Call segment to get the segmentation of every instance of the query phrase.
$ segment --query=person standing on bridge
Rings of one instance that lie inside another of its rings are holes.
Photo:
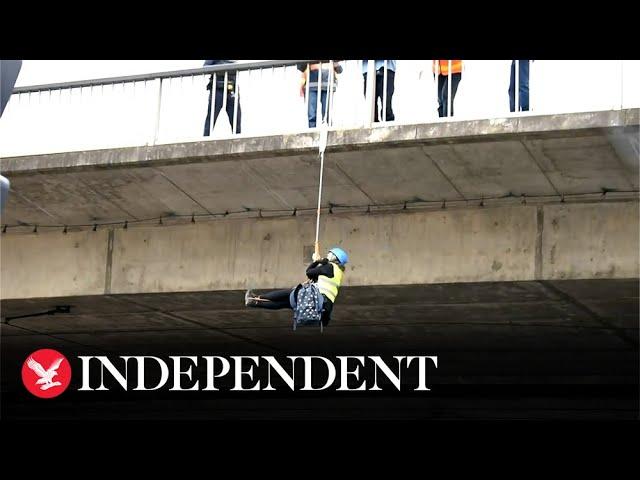
[[[437,74],[438,108],[439,117],[453,116],[454,110],[454,101],[461,78],[463,65],[461,60],[433,60],[433,72],[435,77]],[[450,116],[448,111],[449,91],[449,78],[451,78],[451,109]],[[449,72],[449,65],[451,65],[451,72]]]
[[[234,114],[235,104],[238,101],[237,110],[237,115],[235,133],[241,133],[241,108],[237,94],[236,72],[231,71],[227,75],[227,81],[225,86],[225,72],[219,72],[216,74],[215,97],[215,105],[213,122],[214,126],[223,105],[226,99],[226,110],[233,131]],[[209,136],[212,129],[211,120],[211,114],[214,89],[213,84],[214,77],[212,74],[206,89],[210,91],[209,95],[207,113],[204,129],[204,136]],[[204,66],[207,66],[236,63],[233,60],[205,60]]]
[[[329,88],[329,81],[330,77],[329,62],[323,62],[322,64],[318,63],[310,64],[298,64],[297,69],[302,73],[300,87],[300,95],[304,99],[308,82],[309,96],[307,100],[308,108],[307,108],[309,128],[315,128],[317,124],[317,109],[318,95],[320,95],[321,110],[322,110],[320,123],[322,123],[322,117],[325,117],[326,122],[329,123],[330,112],[331,106],[327,106],[327,100]],[[335,92],[337,80],[336,74],[342,73],[343,69],[338,60],[333,62],[334,73],[332,89]],[[322,74],[319,75],[320,68],[322,68]]]
[[[518,96],[518,111],[529,111],[529,74],[530,60],[518,60]],[[511,67],[509,91],[510,111],[515,112],[516,111],[515,100],[515,89],[516,91],[515,78],[516,60],[512,60]]]
[[[375,71],[374,92],[375,90],[374,122],[379,122],[379,118],[382,118],[383,114],[378,115],[378,99],[380,99],[383,112],[386,108],[386,112],[384,121],[394,121],[395,117],[392,108],[392,99],[395,87],[394,86],[395,80],[396,60],[375,60]],[[366,98],[367,80],[368,60],[362,60],[362,70],[364,81],[364,94]],[[386,92],[384,91],[385,77],[386,73]]]
[[[333,306],[343,279],[345,267],[348,261],[348,255],[343,249],[335,247],[329,250],[326,258],[322,259],[314,253],[312,263],[307,267],[306,274],[309,280],[316,283],[323,297],[322,325],[327,326],[330,320]],[[302,286],[302,283],[292,289],[277,290],[261,295],[256,295],[250,288],[245,295],[245,305],[249,307],[270,309],[274,310],[281,309],[293,309],[290,300],[292,291],[296,299],[298,291]]]

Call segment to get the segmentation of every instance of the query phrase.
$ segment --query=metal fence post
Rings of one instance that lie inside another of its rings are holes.
[[[160,122],[161,111],[162,89],[162,84],[163,80],[161,77],[159,80],[158,99],[157,103],[156,122],[154,132],[153,141],[153,145],[155,145],[157,141],[159,132]]]

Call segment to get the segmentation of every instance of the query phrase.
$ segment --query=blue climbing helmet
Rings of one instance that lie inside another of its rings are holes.
[[[340,264],[340,265],[344,265],[348,263],[348,254],[342,249],[338,247],[334,247],[329,250],[329,252],[334,254],[338,260]]]

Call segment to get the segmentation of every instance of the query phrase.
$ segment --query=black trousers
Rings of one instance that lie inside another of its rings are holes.
[[[291,289],[282,289],[273,291],[260,295],[260,298],[268,300],[269,301],[258,301],[255,306],[256,308],[260,308],[276,310],[281,309],[292,309],[289,299],[290,297]],[[323,305],[322,322],[324,326],[329,325],[333,304],[327,297],[323,295],[324,299]],[[296,287],[296,295],[299,288],[301,288],[301,284]]]
[[[224,89],[222,85],[218,85],[215,90],[215,102],[214,119],[213,121],[214,125],[222,108],[224,97]],[[226,100],[226,111],[228,115],[233,129],[233,121],[236,97],[235,91],[227,91]],[[204,127],[204,136],[210,136],[211,124],[211,116],[213,93],[213,88],[211,88],[209,96],[207,114]],[[238,101],[237,118],[235,134],[241,133],[241,106]]]
[[[438,75],[438,101],[439,105],[438,110],[439,117],[444,117],[448,116],[447,112],[448,104],[448,75]],[[451,77],[452,81],[451,88],[452,97],[451,102],[451,117],[454,113],[454,100],[461,78],[462,73],[452,73]]]
[[[386,116],[385,121],[394,121],[395,117],[392,108],[392,98],[394,91],[395,71],[387,69],[386,109]],[[374,121],[379,123],[379,117],[383,116],[378,114],[378,106],[377,108],[378,99],[380,99],[381,105],[384,105],[384,74],[383,76],[384,68],[380,68],[376,73],[375,86],[375,96]],[[367,73],[363,73],[364,81],[364,93],[366,98],[367,78]]]
[[[290,302],[290,297],[291,289],[283,289],[269,292],[265,294],[260,295],[260,299],[265,299],[270,301],[258,301],[255,306],[259,308],[272,309],[274,310],[287,308],[292,309]],[[298,286],[296,290],[300,287]]]

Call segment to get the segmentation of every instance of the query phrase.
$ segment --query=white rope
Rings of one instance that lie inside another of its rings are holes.
[[[318,199],[316,226],[316,231],[315,240],[316,248],[318,247],[319,237],[319,225],[320,219],[321,201],[323,178],[324,152],[319,155],[321,159],[319,188]],[[320,253],[317,250],[316,253]]]
[[[318,198],[315,239],[315,254],[319,256],[319,239],[320,217],[322,196],[323,182],[324,159],[324,155],[327,143],[328,135],[328,123],[327,118],[329,114],[329,109],[330,105],[327,97],[327,104],[325,114],[322,114],[322,110],[320,110],[322,121],[319,133],[319,146],[320,168]],[[318,81],[318,95],[322,95],[321,88],[321,84],[322,72],[319,70]],[[329,64],[330,72],[333,72],[333,60]],[[328,85],[328,89],[332,88],[332,84]],[[329,79],[331,80],[333,76],[329,74]],[[319,118],[317,114],[315,118]]]

